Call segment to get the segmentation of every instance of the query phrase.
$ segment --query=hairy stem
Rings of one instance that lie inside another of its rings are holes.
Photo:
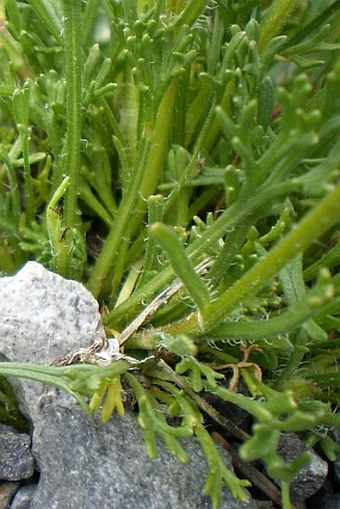
[[[204,325],[203,331],[200,326],[197,314],[193,313],[188,317],[173,324],[162,328],[162,332],[175,334],[182,333],[193,335],[199,335],[213,329],[245,298],[257,292],[291,260],[299,253],[302,252],[331,227],[339,221],[340,215],[340,185],[332,190],[318,205],[305,216],[297,226],[293,229],[260,261],[220,297],[206,306],[203,317]]]
[[[70,275],[69,249],[73,239],[73,235],[71,229],[75,227],[77,222],[77,198],[80,168],[81,117],[81,85],[82,79],[81,64],[81,2],[78,0],[64,0],[64,59],[66,82],[67,109],[66,118],[67,127],[66,136],[66,148],[64,172],[71,179],[65,195],[64,214],[64,219],[63,224],[67,233],[65,237],[65,247],[59,251],[59,261],[58,266],[61,273],[65,275]]]
[[[263,52],[267,45],[281,30],[286,23],[290,15],[294,12],[301,0],[275,0],[271,6],[270,6],[268,14],[262,23],[260,36],[259,43],[259,48],[260,52]]]
[[[122,239],[128,241],[138,228],[146,207],[145,200],[155,191],[167,152],[169,134],[171,127],[172,114],[177,90],[177,80],[170,85],[161,102],[154,126],[145,125],[143,135],[146,154],[144,153],[128,188],[125,192],[114,223],[90,276],[88,286],[94,295],[99,296],[104,280],[110,272],[121,247]]]

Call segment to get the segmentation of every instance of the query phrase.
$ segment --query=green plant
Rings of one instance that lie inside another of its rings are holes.
[[[64,276],[82,280],[108,310],[103,323],[119,332],[117,340],[127,356],[113,356],[111,365],[30,366],[0,363],[0,375],[25,377],[58,385],[73,394],[85,409],[98,410],[102,403],[103,421],[116,409],[122,414],[122,385],[134,393],[139,407],[139,420],[150,456],[156,456],[155,436],[160,436],[179,461],[187,459],[180,440],[196,434],[206,454],[211,470],[204,489],[218,508],[223,483],[238,497],[245,500],[248,481],[241,481],[225,467],[203,422],[206,414],[231,429],[244,442],[239,452],[245,461],[263,460],[270,476],[283,482],[283,506],[289,508],[288,484],[307,460],[306,454],[289,465],[278,456],[277,447],[281,432],[302,431],[316,438],[317,426],[339,426],[339,416],[333,413],[332,403],[338,401],[340,376],[335,362],[339,354],[339,245],[340,189],[337,183],[339,172],[340,81],[338,17],[339,1],[286,0],[212,1],[94,0],[0,1],[0,16],[6,24],[0,35],[1,144],[0,149],[0,271],[10,274],[32,257]],[[251,437],[227,422],[204,399],[208,392],[249,412],[255,420]],[[250,396],[228,389],[222,384],[229,369],[234,368],[233,387],[241,377]],[[318,441],[331,458],[334,447],[324,436]],[[169,426],[163,410],[179,420],[178,426]],[[254,345],[242,362],[246,342]]]

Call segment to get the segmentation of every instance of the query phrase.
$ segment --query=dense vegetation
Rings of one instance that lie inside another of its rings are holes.
[[[11,275],[32,258],[64,276],[82,281],[105,308],[104,322],[110,336],[115,330],[123,355],[114,357],[109,365],[28,366],[0,362],[0,373],[55,383],[73,394],[86,409],[100,410],[105,421],[115,409],[123,414],[122,391],[133,394],[138,403],[139,418],[149,455],[156,456],[156,435],[181,462],[187,458],[180,441],[195,434],[204,449],[211,470],[204,488],[218,508],[223,483],[242,500],[249,481],[240,480],[226,468],[203,422],[207,416],[227,428],[242,442],[239,452],[244,461],[263,460],[269,476],[281,482],[284,508],[289,508],[289,482],[309,459],[306,453],[289,465],[276,452],[281,432],[302,431],[309,448],[317,443],[331,460],[338,449],[327,433],[327,428],[340,425],[340,417],[334,411],[339,400],[340,377],[336,363],[340,350],[340,278],[335,269],[340,265],[339,231],[340,205],[339,169],[340,157],[340,126],[339,1],[287,0],[158,0],[35,0],[21,1],[0,1],[1,30],[0,35],[0,272]],[[250,435],[234,426],[205,400],[208,393],[248,411],[255,419]],[[5,408],[13,396],[4,381],[0,395]]]

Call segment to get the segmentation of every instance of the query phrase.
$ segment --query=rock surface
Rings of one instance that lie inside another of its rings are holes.
[[[334,476],[334,480],[338,487],[338,488],[340,492],[340,453],[338,453],[336,459],[333,464]],[[340,446],[340,429],[333,429],[331,435],[335,442]],[[340,413],[339,409],[337,413]]]
[[[10,509],[31,509],[32,505],[31,505],[34,493],[37,487],[36,484],[28,484],[22,486],[17,492],[14,497],[10,506]]]
[[[5,277],[0,279],[0,353],[12,361],[48,364],[55,359],[66,355],[82,346],[86,347],[93,343],[103,331],[100,321],[100,316],[98,304],[84,286],[74,281],[66,280],[58,275],[46,270],[43,266],[34,262],[29,262],[14,277]],[[29,408],[26,412],[34,419],[35,404],[45,389],[43,385],[34,382],[13,380],[13,384],[19,391],[24,390],[21,398],[23,405],[29,401]]]
[[[184,465],[177,462],[160,443],[158,460],[150,460],[145,453],[142,435],[132,412],[127,412],[123,419],[115,416],[105,426],[95,417],[87,417],[69,395],[55,388],[27,381],[15,381],[23,411],[32,422],[33,434],[33,452],[41,478],[36,489],[29,489],[32,498],[30,505],[23,506],[13,503],[13,507],[29,507],[33,509],[117,509],[142,508],[165,509],[207,508],[211,507],[210,499],[201,494],[207,472],[204,455],[195,440],[187,443],[190,462]],[[97,302],[83,286],[73,281],[68,281],[46,270],[37,263],[30,262],[15,276],[0,279],[0,352],[12,361],[46,363],[92,343],[98,334],[102,332]],[[224,488],[222,507],[228,509],[255,509],[254,501],[242,502],[234,500],[228,490]]]
[[[165,451],[163,447],[159,447],[160,454],[158,459],[152,461],[147,457],[135,417],[130,411],[122,418],[114,416],[108,425],[104,425],[97,418],[86,419],[80,410],[59,407],[52,410],[48,401],[45,407],[44,425],[50,431],[40,428],[39,436],[36,436],[35,456],[43,472],[48,472],[48,479],[42,474],[35,497],[34,509],[57,508],[64,507],[62,500],[69,500],[67,507],[71,509],[121,508],[128,509],[146,509],[181,508],[186,509],[211,507],[208,497],[202,497],[201,492],[207,471],[204,456],[195,442],[189,442],[187,448],[191,461],[183,466]],[[256,507],[251,504],[241,504],[225,493],[223,507],[230,509]]]
[[[292,501],[296,503],[305,501],[319,490],[323,484],[327,476],[328,470],[328,463],[312,450],[310,451],[311,457],[310,463],[304,468],[303,468],[292,482],[290,490]],[[293,433],[287,433],[281,437],[279,449],[280,453],[286,461],[291,461],[297,458],[305,449],[302,441]]]
[[[11,481],[15,481],[29,478],[34,474],[33,461],[33,457],[30,451],[31,440],[30,436],[25,433],[19,433],[14,431],[11,427],[0,424],[0,479]]]

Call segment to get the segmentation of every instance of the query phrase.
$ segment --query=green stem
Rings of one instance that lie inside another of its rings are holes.
[[[297,371],[306,353],[306,349],[307,343],[309,338],[305,331],[299,331],[296,338],[294,342],[294,347],[285,365],[276,381],[277,386],[281,385],[287,380],[293,377]]]
[[[54,385],[62,389],[72,395],[78,402],[84,410],[88,412],[88,406],[84,398],[77,393],[71,390],[63,375],[64,375],[65,368],[60,368],[49,366],[30,364],[15,362],[0,362],[0,375],[5,377],[10,376],[27,379],[46,384]]]
[[[208,252],[212,245],[225,235],[229,230],[238,228],[243,220],[253,215],[258,208],[263,206],[264,202],[269,207],[269,196],[272,201],[283,195],[296,191],[300,187],[296,179],[295,179],[265,190],[252,197],[246,196],[241,200],[234,203],[221,214],[221,216],[202,233],[201,237],[188,246],[187,253],[194,263],[198,262],[204,253]],[[157,292],[162,290],[170,282],[173,277],[173,272],[171,268],[166,268],[142,288],[136,292],[124,303],[107,314],[105,318],[105,323],[109,326],[115,323],[116,326],[122,319],[127,320],[134,314],[138,312],[141,302],[150,300]]]
[[[92,395],[98,388],[103,380],[111,380],[115,377],[126,372],[130,368],[130,364],[126,360],[121,359],[106,367],[99,367],[95,365],[83,364],[64,366],[52,366],[26,363],[16,362],[0,362],[0,376],[12,376],[31,380],[45,384],[50,384],[61,388],[73,396],[87,413],[89,409],[85,398],[94,396]]]
[[[0,143],[0,159],[4,164],[6,171],[10,189],[11,209],[10,213],[11,215],[12,222],[15,226],[13,232],[14,234],[15,228],[18,228],[20,222],[21,214],[20,190],[18,181],[17,174],[13,166],[12,161],[10,156]],[[8,223],[2,217],[0,222]],[[1,227],[5,229],[4,225]]]
[[[167,152],[169,135],[171,127],[172,115],[177,89],[177,81],[173,81],[167,90],[160,104],[154,126],[145,125],[141,142],[147,152],[140,157],[138,167],[128,189],[126,189],[114,223],[90,276],[88,286],[94,295],[99,296],[104,280],[113,268],[114,262],[122,243],[122,238],[128,240],[137,231],[145,211],[147,198],[153,193],[157,185]]]
[[[63,0],[64,12],[64,60],[66,83],[67,108],[66,119],[67,124],[66,139],[65,172],[70,178],[70,183],[65,195],[64,216],[64,228],[69,230],[69,234],[66,235],[65,240],[66,248],[60,251],[60,259],[58,265],[62,274],[69,274],[69,248],[72,242],[73,236],[71,229],[75,227],[77,222],[77,198],[79,181],[80,165],[81,123],[82,122],[81,113],[82,70],[81,53],[81,2],[78,0]]]
[[[257,341],[262,339],[277,338],[280,334],[284,334],[300,326],[315,314],[321,310],[308,307],[304,302],[290,309],[279,316],[265,320],[256,320],[232,322],[227,322],[222,325],[213,331],[211,336],[214,340],[238,339],[249,340],[253,340]],[[274,346],[277,344],[274,340]]]
[[[29,3],[44,26],[46,26],[48,30],[55,39],[60,43],[61,37],[62,29],[60,20],[54,7],[53,2],[48,2],[45,0],[29,0]],[[68,0],[64,0],[66,4]],[[71,4],[73,0],[70,0]]]
[[[29,126],[30,92],[30,87],[27,83],[21,88],[16,90],[13,95],[12,103],[14,119],[19,133],[19,142],[21,146],[21,150],[23,155],[24,194],[25,196],[25,205],[26,223],[29,226],[35,218],[35,204],[29,156],[29,145],[31,130]]]
[[[191,0],[185,9],[180,15],[177,19],[174,24],[174,28],[178,31],[185,25],[191,27],[201,13],[204,8],[207,4],[207,0]]]
[[[333,248],[327,251],[315,262],[303,271],[303,277],[305,281],[309,281],[317,276],[319,272],[322,267],[327,267],[331,269],[339,264],[340,256],[340,242],[338,241]]]
[[[291,260],[298,254],[302,252],[324,233],[340,220],[340,185],[332,190],[317,206],[306,215],[296,227],[289,232],[283,240],[270,251],[266,257],[261,260],[239,280],[224,294],[216,300],[206,306],[203,317],[204,325],[204,332],[212,330],[225,319],[232,309],[249,296],[257,292],[266,284]],[[193,335],[203,335],[199,323],[197,314],[193,313],[188,317],[162,329],[163,332],[175,334],[182,333]]]
[[[145,253],[143,263],[143,271],[141,275],[138,279],[136,288],[138,289],[143,287],[145,283],[153,277],[155,268],[157,265],[157,246],[155,240],[148,234],[146,241]],[[153,195],[149,197],[147,205],[148,207],[148,230],[151,225],[163,219],[164,203],[164,199],[162,195]]]
[[[186,288],[192,299],[201,313],[210,300],[209,292],[202,278],[197,274],[191,261],[186,255],[184,246],[173,229],[159,222],[151,226],[150,232],[166,253],[175,272]]]
[[[78,0],[64,0],[64,15],[65,19],[64,34],[64,53],[66,82],[67,104],[66,161],[66,172],[70,179],[70,183],[65,196],[65,217],[64,219],[66,227],[73,227],[75,223],[76,217],[78,181],[80,166],[81,115],[81,25],[80,21],[81,17],[81,2]]]
[[[214,146],[221,131],[221,124],[215,114],[214,121],[212,125],[209,133],[205,141],[204,148],[207,153],[211,151]],[[228,105],[230,98],[235,92],[235,84],[234,80],[230,80],[227,84],[221,100],[218,106],[223,112],[227,113],[229,109]]]
[[[270,41],[279,33],[286,23],[291,14],[294,12],[301,0],[275,0],[270,7],[268,13],[261,26],[261,29],[258,47],[261,54]]]
[[[61,219],[61,216],[57,208],[58,203],[64,195],[69,184],[69,176],[65,177],[56,190],[46,208],[46,223],[47,231],[51,247],[51,251],[53,255],[53,263],[52,268],[58,273],[62,273],[63,269],[63,266],[59,267],[59,264],[65,257],[60,255],[65,248],[64,242],[62,241],[63,231]]]
[[[95,23],[97,18],[100,0],[87,0],[85,7],[84,14],[84,20],[82,34],[82,40],[85,45],[89,45],[91,48],[91,45]]]
[[[22,140],[22,147],[24,163],[24,177],[25,199],[25,205],[26,217],[27,225],[30,225],[33,221],[35,217],[35,203],[33,190],[32,183],[31,170],[29,160],[29,133],[28,129],[23,126],[21,134]]]
[[[138,134],[138,123],[140,116],[139,112],[140,110],[140,94],[134,80],[133,74],[131,69],[125,69],[124,76],[123,75],[124,84],[121,110],[120,129],[124,136],[125,142],[125,146],[123,150],[128,153],[124,156],[128,159],[127,175],[122,174],[122,181],[129,179],[128,174],[131,170],[131,166],[136,163],[136,160],[138,152],[137,138]],[[126,169],[122,165],[122,170]]]
[[[282,481],[281,485],[282,501],[282,509],[292,509],[293,506],[292,505],[290,501],[290,483],[288,482]]]
[[[325,25],[329,18],[338,13],[340,8],[340,0],[335,0],[332,4],[327,7],[316,17],[306,25],[304,25],[302,29],[296,32],[288,41],[286,46],[290,47],[300,42],[304,39],[308,37],[314,30]]]
[[[159,360],[159,366],[170,378],[174,382],[189,396],[192,398],[201,410],[208,415],[218,424],[226,429],[231,434],[243,441],[249,439],[249,435],[245,432],[236,426],[233,422],[229,420],[221,414],[202,397],[191,388],[184,377],[177,374],[164,360]],[[157,377],[157,367],[155,370],[150,372],[151,376]]]

